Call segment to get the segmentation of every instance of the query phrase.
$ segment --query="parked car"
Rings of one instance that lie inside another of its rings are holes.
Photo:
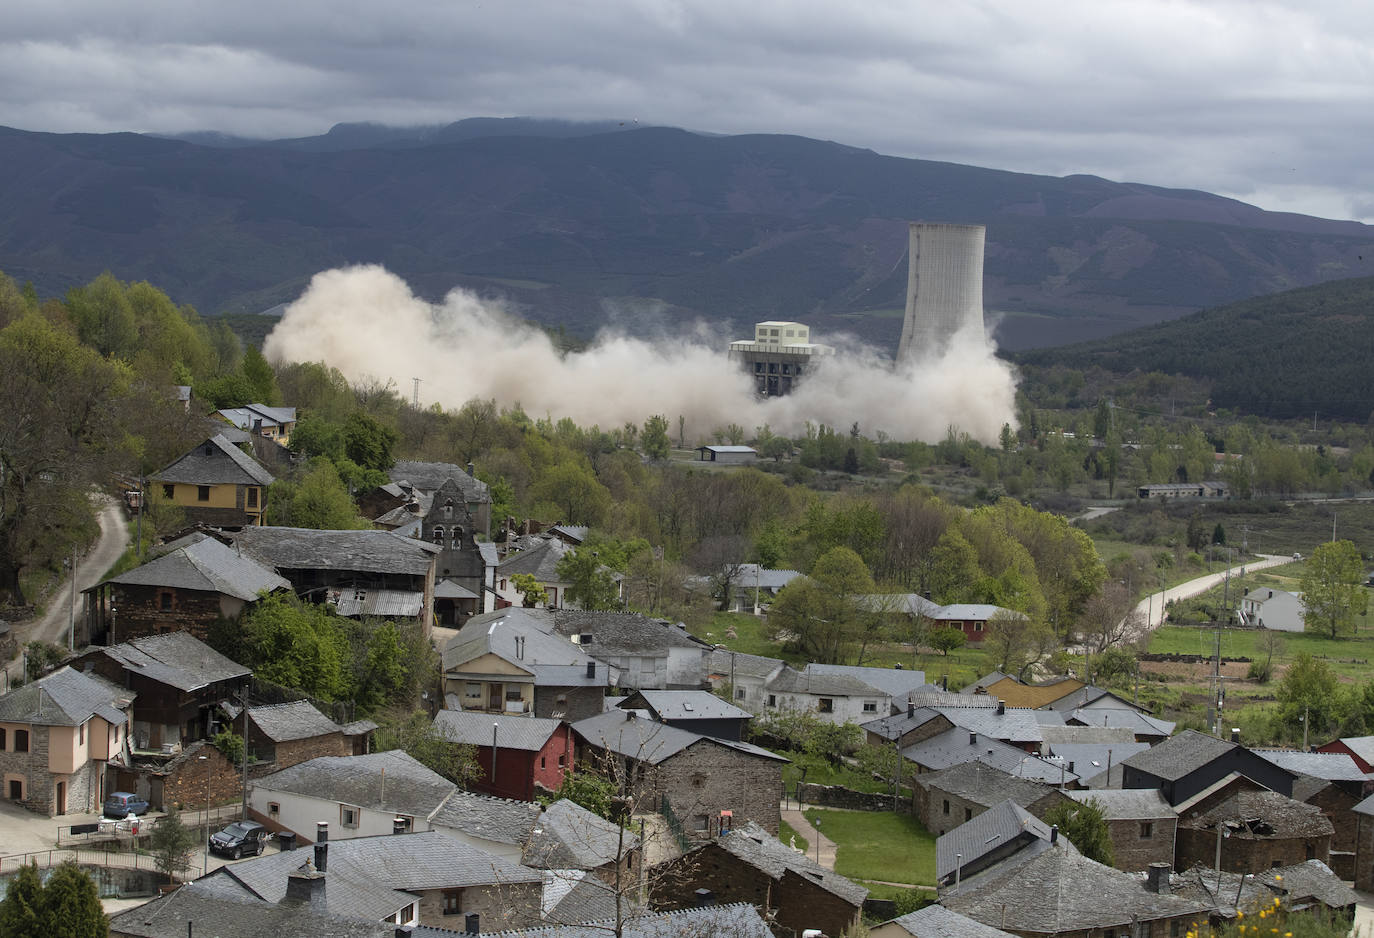
[[[149,803],[132,793],[124,792],[113,792],[108,795],[102,804],[102,814],[108,818],[121,819],[133,815],[145,815],[149,809]]]
[[[263,825],[250,821],[240,821],[233,823],[210,837],[209,847],[212,852],[235,859],[248,855],[257,856],[263,854],[269,833]]]

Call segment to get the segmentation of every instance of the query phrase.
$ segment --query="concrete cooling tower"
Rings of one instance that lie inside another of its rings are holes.
[[[897,361],[903,362],[913,358],[940,355],[956,333],[971,323],[983,325],[983,300],[982,291],[985,226],[935,223],[912,223],[909,227],[909,272],[907,302]]]

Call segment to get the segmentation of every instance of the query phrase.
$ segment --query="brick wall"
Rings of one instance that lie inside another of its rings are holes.
[[[1331,836],[1307,838],[1267,838],[1238,834],[1222,839],[1221,864],[1224,871],[1248,873],[1261,872],[1275,866],[1288,866],[1314,859],[1329,862]],[[1186,870],[1197,864],[1213,867],[1215,863],[1217,836],[1215,830],[1197,828],[1182,823],[1178,826],[1175,863],[1175,869]]]
[[[1174,863],[1175,855],[1177,820],[1173,817],[1143,820],[1139,819],[1108,819],[1108,827],[1113,849],[1115,868],[1125,871],[1144,871],[1154,862]],[[1143,827],[1149,824],[1149,836],[1144,836]]]

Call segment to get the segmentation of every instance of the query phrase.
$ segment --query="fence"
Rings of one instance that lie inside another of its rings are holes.
[[[664,794],[661,800],[661,813],[667,822],[669,830],[682,852],[686,852],[691,849],[692,843],[679,820],[672,809],[668,796]]]

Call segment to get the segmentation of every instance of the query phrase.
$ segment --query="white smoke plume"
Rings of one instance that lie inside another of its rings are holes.
[[[366,378],[393,379],[403,394],[413,377],[421,378],[420,399],[453,408],[474,397],[495,399],[502,406],[520,405],[532,417],[568,417],[582,425],[610,429],[662,413],[675,431],[677,416],[685,416],[688,436],[703,440],[716,428],[735,422],[750,432],[766,423],[779,434],[798,436],[808,421],[847,430],[855,421],[869,438],[881,430],[895,440],[937,441],[953,426],[984,442],[995,442],[1004,423],[1014,423],[1015,376],[1010,366],[994,357],[984,334],[960,334],[940,360],[909,362],[895,369],[873,349],[842,344],[820,367],[812,367],[796,392],[782,398],[758,399],[752,391],[752,379],[726,357],[726,341],[703,335],[670,339],[631,336],[621,327],[601,333],[586,351],[561,356],[544,333],[509,316],[499,306],[457,289],[436,306],[415,296],[404,281],[377,265],[328,270],[315,275],[305,293],[289,307],[264,344],[264,353],[272,361],[324,361],[355,382]]]

